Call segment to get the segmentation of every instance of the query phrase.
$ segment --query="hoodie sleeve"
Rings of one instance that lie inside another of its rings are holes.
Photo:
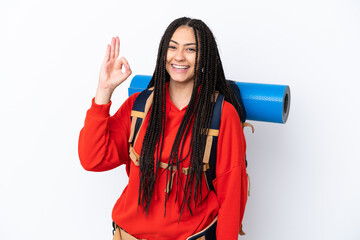
[[[93,100],[90,108],[87,112],[85,119],[84,126],[80,132],[78,146],[78,152],[81,164],[85,170],[92,171],[104,171],[112,169],[121,165],[122,164],[126,164],[130,161],[129,154],[129,146],[128,139],[130,134],[131,114],[132,106],[138,94],[134,94],[126,100],[116,113],[111,117],[109,113],[111,102],[109,104],[99,105]]]

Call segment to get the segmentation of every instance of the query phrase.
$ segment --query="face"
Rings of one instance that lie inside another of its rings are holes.
[[[186,26],[180,26],[174,33],[170,41],[167,53],[166,69],[170,76],[170,81],[174,81],[178,83],[193,83],[194,79],[194,71],[196,59],[196,43],[193,28]]]

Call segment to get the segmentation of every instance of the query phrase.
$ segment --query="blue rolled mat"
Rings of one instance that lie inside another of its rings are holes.
[[[290,89],[288,85],[267,84],[238,82],[236,84],[238,85],[246,113],[246,119],[250,120],[279,123],[286,123],[289,114],[290,104]],[[131,82],[128,90],[129,96],[136,92],[140,92],[147,88],[152,76],[146,75],[135,75]]]

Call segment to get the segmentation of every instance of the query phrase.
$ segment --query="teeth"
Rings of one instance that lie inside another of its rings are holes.
[[[188,66],[176,65],[172,65],[174,68],[179,69],[186,69],[190,67]]]

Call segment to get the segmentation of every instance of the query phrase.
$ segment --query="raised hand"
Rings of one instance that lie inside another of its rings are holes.
[[[119,55],[120,43],[119,37],[115,37],[117,38],[112,38],[111,45],[107,46],[105,57],[101,67],[97,92],[95,98],[95,102],[98,104],[105,104],[109,103],[112,94],[116,87],[118,86],[130,76],[132,72],[128,63],[126,59],[122,57],[118,59]],[[122,69],[124,66],[124,72]]]

